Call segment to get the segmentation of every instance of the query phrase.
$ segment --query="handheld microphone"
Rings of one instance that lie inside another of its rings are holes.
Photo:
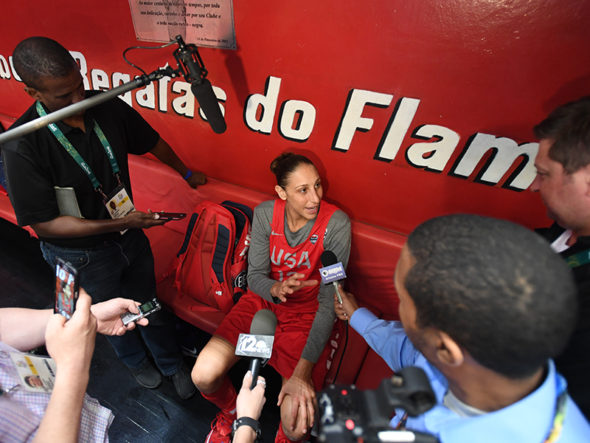
[[[186,45],[180,35],[175,37],[179,46],[173,53],[179,65],[182,69],[185,80],[191,83],[191,91],[197,100],[211,127],[215,133],[223,133],[226,129],[226,123],[222,114],[221,109],[210,82],[206,77],[208,73],[198,52],[197,47],[193,44]]]
[[[236,346],[235,355],[251,357],[249,368],[252,374],[252,383],[250,387],[251,391],[256,385],[258,376],[260,369],[268,360],[272,354],[272,349],[277,321],[275,314],[271,311],[266,309],[262,309],[255,314],[252,320],[249,334],[240,334]]]
[[[342,304],[342,298],[339,291],[338,282],[347,277],[342,263],[337,261],[336,255],[331,250],[325,250],[321,255],[320,259],[323,266],[320,270],[320,272],[322,283],[326,284],[333,283],[339,303]]]

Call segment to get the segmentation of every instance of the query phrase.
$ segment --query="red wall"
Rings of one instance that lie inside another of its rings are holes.
[[[517,150],[515,146],[535,141],[530,128],[558,104],[590,93],[590,2],[555,0],[485,1],[481,0],[415,1],[376,0],[369,2],[339,0],[284,2],[253,0],[233,2],[238,51],[200,48],[211,82],[226,93],[224,105],[228,130],[217,136],[198,115],[191,119],[173,110],[172,101],[183,97],[165,84],[167,112],[157,110],[164,105],[155,93],[154,109],[138,106],[134,91],[131,101],[192,168],[204,170],[213,177],[269,193],[275,184],[267,166],[274,157],[287,148],[310,154],[319,164],[327,184],[327,197],[344,208],[355,219],[405,233],[427,217],[459,211],[501,216],[532,226],[547,223],[539,196],[506,188],[509,174],[528,160],[517,160],[506,175],[490,179],[485,173],[486,156],[468,177],[457,176],[455,169],[476,134],[507,138],[505,153]],[[4,0],[0,17],[0,75],[0,113],[15,117],[31,103],[5,63],[18,41],[32,35],[47,35],[82,54],[90,70],[137,74],[120,56],[126,47],[145,43],[136,41],[128,3],[118,0],[95,2],[65,0],[28,2]],[[263,94],[270,77],[282,80],[270,134],[254,130],[245,117],[246,100],[253,94]],[[307,140],[291,141],[279,132],[281,104],[289,100],[302,101],[315,109],[315,123]],[[401,123],[402,110],[396,115],[395,110],[415,103],[419,103],[395,157],[388,161],[379,149],[392,116],[397,115],[392,128]],[[366,97],[390,103],[378,106],[367,104],[361,111],[368,130],[355,130],[345,148],[336,146],[337,134],[342,135],[360,120],[352,118],[352,105]],[[128,56],[149,72],[173,60],[170,48],[154,51],[132,51]],[[449,153],[450,157],[435,172],[423,169],[414,143],[438,142],[442,137],[427,165]],[[453,135],[459,139],[454,148],[450,140]]]

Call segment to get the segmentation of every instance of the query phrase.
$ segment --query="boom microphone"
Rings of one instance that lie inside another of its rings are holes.
[[[220,134],[225,132],[227,126],[221,111],[217,98],[214,93],[211,83],[208,79],[204,78],[200,82],[194,81],[191,85],[191,90],[201,107],[210,125],[214,132]]]
[[[207,72],[201,59],[196,46],[192,44],[186,45],[179,34],[176,38],[179,47],[174,51],[174,55],[177,61],[182,68],[185,80],[191,83],[191,91],[197,100],[211,127],[215,133],[223,133],[226,129],[226,123],[220,109],[219,103],[212,88],[210,81],[206,78]]]
[[[342,298],[339,291],[338,282],[346,278],[346,275],[342,263],[338,261],[336,256],[331,250],[325,250],[321,255],[320,259],[323,266],[320,270],[321,279],[324,284],[333,283],[339,303],[342,304]]]
[[[254,389],[256,385],[258,376],[260,369],[268,360],[271,357],[275,331],[277,323],[277,319],[275,315],[272,311],[266,309],[262,309],[255,314],[252,320],[250,330],[250,334],[240,334],[236,347],[235,355],[251,357],[249,368],[252,374],[252,383],[250,389]]]

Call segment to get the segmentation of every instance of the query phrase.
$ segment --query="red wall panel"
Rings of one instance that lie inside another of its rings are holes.
[[[454,168],[477,133],[510,139],[515,146],[535,141],[530,129],[556,105],[590,93],[590,39],[586,28],[590,20],[590,3],[577,1],[441,1],[427,0],[416,2],[381,0],[362,2],[347,0],[280,2],[254,0],[233,2],[238,50],[200,49],[212,83],[225,92],[226,133],[217,136],[199,116],[186,117],[174,110],[173,101],[184,94],[172,91],[172,81],[154,85],[154,105],[140,107],[134,91],[131,104],[144,115],[192,168],[206,171],[210,176],[264,192],[271,192],[274,184],[268,166],[272,158],[288,148],[309,154],[318,162],[327,183],[327,197],[342,206],[355,219],[404,233],[428,217],[451,212],[473,212],[508,218],[533,227],[547,223],[539,197],[527,191],[520,192],[504,187],[510,172],[488,184],[478,182],[478,167],[467,177],[453,177]],[[30,104],[6,63],[19,40],[32,35],[49,35],[83,56],[89,70],[103,70],[110,78],[114,72],[137,74],[120,56],[126,47],[147,43],[137,42],[127,1],[83,2],[68,0],[23,2],[4,0],[0,24],[3,34],[1,41],[0,113],[15,117]],[[408,161],[416,151],[414,144],[440,141],[437,137],[420,138],[413,133],[425,125],[436,125],[456,133],[459,139],[441,171],[429,171]],[[281,79],[270,133],[254,131],[245,119],[246,102],[254,94],[263,94],[270,78]],[[315,121],[307,140],[293,141],[280,134],[281,106],[303,102],[315,109]],[[391,120],[403,98],[420,100],[394,159],[379,158],[379,148],[390,128],[400,122]],[[128,56],[149,72],[173,60],[171,48],[152,51],[132,51]],[[351,111],[349,97],[370,94],[391,99],[388,105],[365,105],[357,119],[343,118]],[[333,149],[338,134],[361,118],[367,119],[368,130],[355,130],[346,149]],[[487,156],[478,163],[485,170]]]

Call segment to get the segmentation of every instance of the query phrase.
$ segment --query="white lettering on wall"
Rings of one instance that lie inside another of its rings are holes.
[[[155,109],[155,91],[154,84],[150,82],[150,84],[141,89],[137,90],[135,94],[136,101],[139,106],[150,109]]]
[[[385,131],[385,136],[380,142],[375,155],[375,159],[391,161],[395,158],[400,148],[404,138],[416,113],[420,100],[412,98],[402,98],[398,103],[394,111]]]
[[[185,116],[190,118],[194,118],[195,107],[194,105],[195,101],[194,97],[190,90],[190,84],[186,82],[182,81],[177,81],[172,84],[172,91],[183,95],[177,97],[172,100],[172,107],[175,112],[179,115]]]
[[[11,75],[9,66],[8,61],[3,57],[5,56],[0,55],[0,78],[5,79],[10,79]]]
[[[86,61],[85,56],[81,53],[77,51],[69,51],[72,56],[76,61],[80,67],[80,73],[83,79],[84,89],[91,89],[91,87],[87,76],[88,72],[87,62]]]
[[[362,117],[362,113],[366,105],[369,105],[384,108],[388,107],[393,98],[393,95],[357,89],[353,89],[349,93],[343,117],[336,133],[332,149],[342,151],[347,151],[350,147],[354,135],[357,130],[363,132],[369,131],[372,127],[374,122],[373,119]]]
[[[167,96],[168,86],[170,81],[170,77],[163,77],[158,80],[158,110],[163,113],[166,113],[168,109],[168,94]]]
[[[100,69],[92,69],[90,73],[93,87],[96,90],[102,89],[107,91],[110,87],[110,83],[108,74],[104,71]]]
[[[114,72],[112,75],[112,84],[113,88],[114,88],[130,81],[131,79],[129,74]],[[118,96],[131,107],[132,105],[132,98],[131,91],[127,91],[127,92]]]
[[[278,100],[278,96],[281,82],[280,78],[269,76],[266,82],[265,90],[265,94],[254,94],[249,96],[246,101],[244,113],[244,120],[248,128],[256,132],[267,134],[271,133]],[[260,115],[258,119],[257,115],[260,108]]]
[[[493,186],[504,180],[503,187],[519,191],[527,188],[535,178],[534,158],[538,149],[538,143],[526,143],[519,145],[512,139],[478,132],[470,137],[447,174],[468,180],[475,173],[473,181]],[[457,147],[461,137],[458,133],[444,126],[423,123],[415,126],[409,137],[421,140],[408,146],[405,152],[405,159],[411,166],[434,172],[444,172]],[[359,89],[350,89],[340,124],[335,133],[331,149],[346,152],[350,149],[356,133],[370,131],[374,124],[373,118],[364,117],[363,112],[367,106],[387,109],[395,96],[391,94]],[[157,98],[154,83],[134,92],[129,91],[119,97],[132,107],[134,98],[137,105],[147,109],[156,110],[163,112],[168,112],[168,94],[173,93],[179,95],[172,99],[171,108],[178,115],[194,118],[196,101],[187,82],[178,80],[173,82],[167,76],[157,81],[158,89]],[[410,129],[420,103],[420,99],[401,97],[394,109],[375,152],[374,159],[390,162],[395,160]],[[282,78],[268,76],[263,94],[253,94],[248,97],[244,106],[244,121],[247,129],[264,134],[271,134],[277,107]],[[303,142],[308,140],[314,129],[317,112],[312,104],[302,100],[290,99],[282,102],[277,127],[281,136],[292,141]],[[98,68],[92,69],[89,76],[86,58],[81,52],[69,51],[79,65],[85,89],[110,89],[108,73]],[[22,81],[14,69],[12,57],[0,55],[0,79]],[[113,88],[130,81],[130,74],[113,72],[111,78]],[[221,87],[213,86],[222,114],[225,115],[226,93]],[[201,109],[199,115],[205,119]]]
[[[22,80],[14,68],[12,55],[11,57],[10,55],[8,58],[10,66],[14,79],[20,82],[22,82]]]
[[[406,152],[406,160],[413,166],[427,170],[440,172],[443,171],[447,163],[451,157],[460,139],[459,134],[446,127],[435,125],[423,125],[416,127],[411,137],[427,140],[434,138],[437,141],[415,143],[409,146]]]
[[[282,136],[287,139],[298,142],[305,142],[309,137],[314,127],[316,114],[315,108],[308,102],[297,100],[288,100],[283,103],[279,116],[279,131]]]
[[[478,173],[475,181],[487,184],[494,184],[499,182],[517,159],[521,156],[521,163],[508,179],[505,186],[509,188],[521,190],[527,188],[535,178],[536,171],[534,165],[534,159],[538,150],[538,143],[527,143],[519,145],[514,141],[505,137],[498,137],[489,134],[477,133],[467,144],[463,152],[457,160],[450,174],[468,178],[487,152],[491,150],[491,157]]]

